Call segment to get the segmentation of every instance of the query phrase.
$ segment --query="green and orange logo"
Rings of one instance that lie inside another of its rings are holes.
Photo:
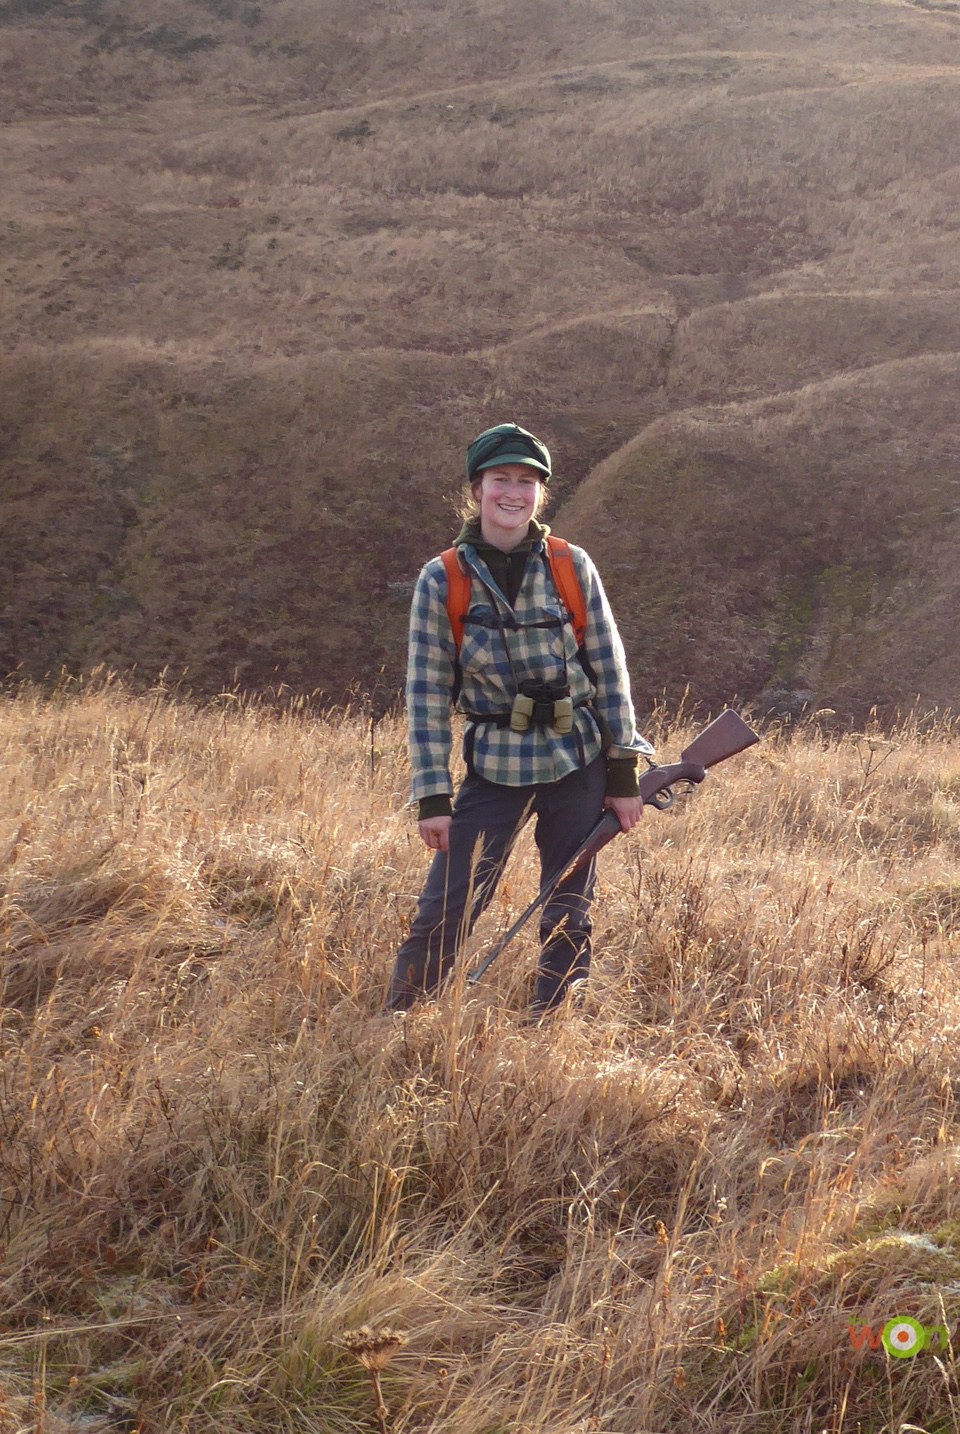
[[[950,1336],[946,1325],[926,1326],[911,1317],[896,1316],[888,1320],[878,1331],[869,1325],[849,1324],[849,1331],[852,1347],[858,1352],[868,1347],[873,1351],[883,1347],[893,1358],[904,1359],[911,1358],[932,1345],[935,1339],[939,1339],[939,1348],[941,1352],[949,1348]]]

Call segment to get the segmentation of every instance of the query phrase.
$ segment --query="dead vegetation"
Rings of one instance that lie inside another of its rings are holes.
[[[9,1430],[125,1430],[454,1431],[740,1431],[956,1429],[957,1228],[957,860],[960,849],[960,769],[955,728],[944,720],[838,733],[826,714],[800,728],[766,726],[762,746],[718,770],[694,800],[603,853],[596,962],[587,1008],[538,1031],[521,1025],[536,955],[528,932],[473,994],[458,986],[402,1019],[379,1014],[387,974],[422,878],[424,860],[404,804],[407,777],[401,723],[350,712],[320,720],[283,696],[255,705],[227,693],[199,708],[162,689],[139,698],[106,678],[47,697],[24,690],[0,711],[0,862],[3,868],[0,1051],[0,1407]],[[949,1329],[951,1347],[897,1360],[868,1342],[894,1315]],[[475,944],[479,950],[530,897],[528,837]],[[649,725],[665,758],[679,750],[691,727],[661,715]]]
[[[547,434],[558,460],[554,522],[614,573],[643,699],[685,691],[714,706],[736,690],[772,701],[800,691],[860,717],[877,701],[952,701],[957,659],[952,632],[955,503],[941,499],[957,478],[949,357],[956,354],[957,19],[950,11],[876,1],[648,6],[563,0],[481,1],[440,24],[433,0],[307,6],[300,0],[181,0],[128,13],[113,0],[5,0],[0,15],[4,43],[3,440],[0,665],[35,677],[107,663],[153,676],[169,663],[207,694],[235,680],[252,689],[280,681],[341,696],[354,684],[399,686],[407,591],[421,560],[448,540],[465,435],[508,412]],[[910,514],[892,565],[887,534],[839,548],[826,566],[850,574],[836,590],[811,556],[760,582],[738,542],[691,553],[683,544],[691,491],[706,532],[727,529],[721,500],[734,462],[744,527],[773,558],[779,539],[767,511],[809,501],[831,531],[847,523],[844,471],[852,460],[883,498],[896,481]],[[665,434],[692,435],[676,490],[662,493],[670,568],[651,558],[646,479],[628,483],[616,513],[601,513],[610,460],[625,472],[639,441],[659,482],[674,462]],[[825,662],[847,622],[847,591],[871,594],[869,638]],[[881,372],[887,409],[905,413],[892,458],[887,433],[849,416],[873,410]],[[818,593],[809,623],[796,621],[797,591]],[[728,618],[718,661],[712,615]],[[683,581],[683,621],[670,592]],[[717,431],[742,433],[732,452]]]

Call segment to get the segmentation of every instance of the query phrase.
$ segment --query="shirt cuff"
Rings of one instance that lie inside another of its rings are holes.
[[[449,793],[438,793],[420,799],[418,805],[418,820],[422,821],[441,816],[452,816],[452,799]]]
[[[606,796],[611,797],[630,797],[640,795],[637,757],[606,757]]]

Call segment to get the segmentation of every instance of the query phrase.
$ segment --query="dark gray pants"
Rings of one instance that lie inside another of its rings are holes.
[[[450,832],[450,850],[434,857],[409,936],[398,952],[388,999],[390,1010],[408,1009],[419,996],[434,993],[449,973],[458,950],[492,898],[520,830],[531,815],[536,818],[535,838],[540,858],[541,886],[560,871],[589,833],[601,813],[606,786],[606,765],[603,757],[553,783],[511,788],[468,775],[457,795]],[[534,1005],[544,1010],[561,1002],[571,982],[587,975],[591,954],[590,906],[595,882],[595,862],[591,862],[562,882],[540,915],[541,952]]]

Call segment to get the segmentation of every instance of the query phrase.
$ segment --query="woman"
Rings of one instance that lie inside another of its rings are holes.
[[[452,967],[458,947],[491,899],[517,836],[529,815],[536,816],[536,841],[544,880],[561,871],[606,806],[615,810],[626,832],[642,817],[636,761],[653,749],[637,734],[622,644],[596,569],[583,549],[570,548],[587,618],[581,646],[556,583],[546,541],[550,530],[536,519],[552,472],[547,445],[517,424],[500,424],[479,435],[467,449],[467,477],[475,509],[456,540],[455,560],[464,576],[449,575],[442,556],[428,562],[419,575],[411,611],[407,695],[414,800],[418,802],[420,836],[435,855],[409,936],[398,953],[387,1005],[406,1010],[418,997],[435,992]],[[533,1009],[536,1017],[558,1006],[589,970],[591,951],[590,907],[595,881],[595,862],[564,879],[541,913],[541,949]],[[453,803],[450,777],[451,711],[455,702],[468,717],[464,745],[467,774]],[[455,578],[467,594],[458,646],[459,612],[448,609]]]

